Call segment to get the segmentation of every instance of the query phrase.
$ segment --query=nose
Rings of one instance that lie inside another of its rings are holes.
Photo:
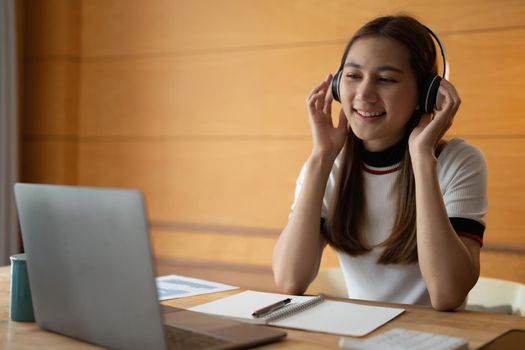
[[[356,96],[359,100],[367,102],[377,102],[378,100],[378,96],[376,86],[374,82],[369,79],[363,79],[357,87]]]

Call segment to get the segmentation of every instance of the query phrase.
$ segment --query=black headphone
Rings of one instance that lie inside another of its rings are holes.
[[[446,77],[447,69],[447,61],[444,46],[436,34],[428,27],[424,26],[429,33],[436,41],[440,49],[443,62],[443,73],[442,77],[434,74],[430,74],[426,77],[420,97],[419,106],[424,113],[430,113],[434,110],[439,86],[442,79]],[[331,87],[333,99],[341,103],[339,90],[343,68],[343,64],[335,74],[332,80]]]

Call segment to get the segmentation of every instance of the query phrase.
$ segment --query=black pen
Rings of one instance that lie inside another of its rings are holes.
[[[291,298],[287,298],[287,299],[282,300],[262,308],[257,310],[252,313],[252,316],[256,318],[262,317],[285,306],[291,302]]]

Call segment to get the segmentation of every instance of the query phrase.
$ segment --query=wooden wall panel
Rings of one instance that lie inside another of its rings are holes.
[[[20,180],[26,182],[75,184],[77,179],[77,137],[78,113],[79,63],[78,58],[80,46],[79,38],[80,2],[76,0],[48,0],[42,1],[20,0],[17,5],[19,44],[18,60],[20,76],[19,80],[20,102],[20,137],[21,141],[20,158]]]
[[[487,251],[487,249],[482,249],[481,254],[481,275],[484,276],[495,278],[505,279],[519,282],[525,284],[525,254],[521,253]]]
[[[273,247],[277,239],[277,234],[251,234],[247,232],[243,233],[205,232],[200,232],[157,228],[153,224],[151,232],[153,247],[156,256],[160,259],[175,258],[181,260],[189,260],[195,262],[211,262],[228,263],[241,265],[245,264],[250,265],[271,266]],[[339,266],[336,253],[332,248],[327,247],[324,252],[321,267]]]
[[[211,232],[188,232],[180,231],[178,232],[152,229],[153,246],[155,254],[158,258],[173,257],[195,261],[211,261],[225,263],[271,266],[271,258],[273,247],[277,238],[274,234],[265,236],[245,234],[227,234]]]
[[[489,210],[487,220],[487,231],[484,240],[489,243],[515,244],[521,245],[525,254],[525,217],[522,203],[525,197],[525,177],[520,175],[525,169],[525,138],[506,138],[502,137],[490,139],[468,139],[471,143],[477,146],[484,152],[488,166],[488,184]]]
[[[156,58],[132,59],[124,61],[100,61],[86,62],[82,67],[81,136],[139,136],[146,137],[218,135],[234,136],[273,135],[309,135],[305,104],[306,96],[313,86],[337,66],[338,54],[343,49],[341,45],[301,48],[288,48],[272,50],[196,55],[169,56]],[[100,86],[104,86],[105,93],[100,93]]]
[[[75,140],[60,139],[30,138],[24,138],[21,148],[21,181],[26,182],[42,183],[61,184],[69,184],[73,185],[77,183],[77,144]]]
[[[21,18],[20,34],[23,38],[19,53],[20,57],[38,59],[44,57],[48,58],[61,56],[78,57],[80,48],[80,29],[79,31],[81,1],[77,0],[18,0],[17,4]]]
[[[49,60],[21,62],[20,66],[23,73],[23,85],[20,108],[22,116],[21,127],[24,135],[69,136],[76,136],[78,127],[77,102],[79,84],[78,63],[73,61],[59,59],[57,60]]]
[[[244,140],[215,140],[204,139],[190,141],[80,142],[79,183],[84,185],[129,187],[142,189],[147,195],[150,219],[158,221],[197,223],[211,225],[222,225],[273,228],[281,228],[286,221],[292,200],[296,177],[308,153],[309,140],[282,140],[264,139],[248,141]]]
[[[82,66],[82,95],[80,104],[81,120],[80,128],[82,136],[134,136],[149,137],[211,135],[238,136],[267,135],[310,135],[305,106],[306,97],[313,86],[330,72],[336,69],[344,44],[327,45],[227,53],[211,53],[204,55],[180,55],[134,59],[85,62]],[[444,37],[451,65],[451,78],[462,98],[462,105],[450,134],[457,135],[525,135],[525,127],[521,115],[522,93],[525,88],[525,66],[520,62],[525,55],[525,29],[483,33],[472,33],[461,35],[448,35]],[[100,92],[101,85],[105,93]]]
[[[150,216],[153,220],[240,226],[280,228],[284,225],[293,193],[296,176],[309,151],[309,140],[298,141],[265,139],[254,141],[215,141],[113,142],[81,142],[80,149],[79,180],[81,184],[100,186],[117,186],[141,188],[147,195],[150,206]],[[525,163],[521,150],[525,149],[525,139],[469,139],[485,153],[489,167],[489,215],[487,219],[487,242],[509,244],[525,244],[525,237],[522,233],[525,222],[520,203],[525,196],[525,179],[515,175],[519,164]]]
[[[492,135],[496,136],[525,135],[525,125],[522,114],[523,94],[525,90],[525,65],[523,61],[525,54],[525,26],[521,29],[457,35],[448,35],[443,38],[451,66],[451,80],[459,91],[462,100],[462,104],[451,132],[463,135]]]
[[[90,0],[82,2],[82,38],[83,56],[88,57],[139,55],[194,50],[203,51],[241,47],[254,47],[292,44],[339,40],[346,41],[348,37],[359,25],[378,15],[402,11],[414,14],[438,32],[496,29],[523,25],[525,21],[525,3],[520,0],[466,0],[459,3],[454,0],[431,2],[419,0],[401,0],[394,2],[379,0],[360,2],[309,0],[296,1],[226,0],[221,1],[201,0],[181,0],[177,1],[163,0],[148,1],[146,7],[141,0],[126,1],[125,6],[120,0]]]

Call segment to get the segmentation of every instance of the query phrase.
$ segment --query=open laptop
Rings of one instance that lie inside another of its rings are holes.
[[[24,245],[27,257],[28,271],[36,321],[42,328],[110,348],[121,349],[200,349],[222,349],[250,347],[280,339],[286,336],[285,331],[228,320],[180,309],[172,308],[163,314],[157,295],[155,279],[155,268],[152,256],[143,197],[139,191],[50,185],[15,184],[15,194]]]

